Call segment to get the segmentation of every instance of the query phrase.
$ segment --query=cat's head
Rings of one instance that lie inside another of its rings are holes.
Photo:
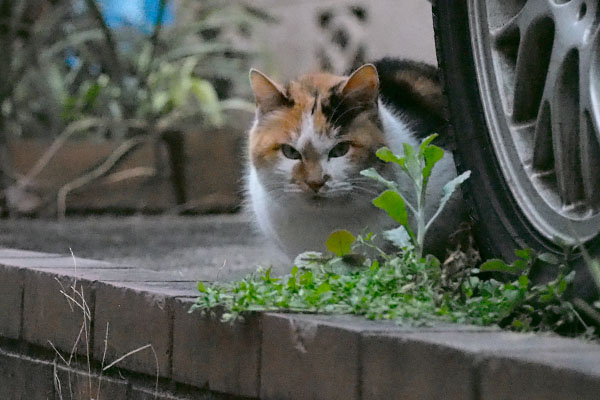
[[[309,74],[283,87],[256,70],[251,70],[250,79],[257,106],[255,123],[250,132],[249,147],[249,157],[261,184],[273,200],[296,201],[311,205],[335,204],[365,197],[373,198],[376,193],[376,188],[371,180],[360,175],[361,170],[371,167],[385,168],[375,155],[376,150],[385,145],[378,108],[379,79],[374,65],[366,64],[347,77],[321,73]]]

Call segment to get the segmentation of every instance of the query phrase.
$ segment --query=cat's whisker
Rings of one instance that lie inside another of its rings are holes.
[[[331,190],[331,191],[336,192],[351,192],[353,191],[353,187],[351,186],[344,186],[342,187],[337,187]]]
[[[377,195],[381,192],[373,189],[360,186],[356,186],[353,191],[368,193],[366,194]]]

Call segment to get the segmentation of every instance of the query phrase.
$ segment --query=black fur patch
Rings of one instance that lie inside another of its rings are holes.
[[[339,127],[341,132],[343,132],[357,116],[365,112],[370,112],[375,116],[374,110],[377,110],[377,104],[372,102],[360,102],[351,98],[343,96],[340,92],[341,86],[343,84],[339,84],[330,89],[329,96],[321,100],[321,109],[327,120],[332,126]]]
[[[414,82],[402,81],[397,78],[399,73],[407,72],[424,78],[439,86],[439,80],[437,68],[421,62],[388,58],[383,59],[373,62],[379,74],[381,100],[388,107],[402,115],[409,122],[417,137],[424,138],[433,133],[441,134],[434,143],[443,147],[447,147],[450,141],[446,133],[447,119],[442,105],[441,90],[439,96],[425,96],[416,89]]]
[[[313,106],[311,110],[311,115],[314,115],[315,111],[316,111],[319,100],[319,93],[315,91],[314,98]]]
[[[290,108],[294,107],[295,103],[294,99],[291,97],[289,83],[288,83],[281,94],[279,101],[280,107],[285,107]]]

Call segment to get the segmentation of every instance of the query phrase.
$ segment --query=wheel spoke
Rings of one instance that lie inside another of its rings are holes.
[[[594,110],[593,97],[594,97],[593,92],[597,92],[600,87],[600,83],[596,81],[600,79],[599,72],[600,65],[594,65],[600,63],[600,59],[599,54],[593,54],[590,43],[583,45],[579,52],[580,56],[578,73],[579,77],[579,82],[580,106],[582,110]]]
[[[580,139],[581,171],[584,200],[590,210],[595,211],[600,209],[600,160],[600,104],[594,104],[594,97],[598,103],[600,94],[600,48],[600,38],[598,34],[598,23],[600,19],[600,10],[596,3],[590,5],[589,13],[593,15],[593,19],[588,29],[591,34],[582,37],[582,42],[580,48],[579,81],[580,123]]]
[[[600,175],[600,151],[599,138],[598,134],[594,128],[590,113],[586,111],[581,114],[581,168],[584,191],[585,202],[592,211],[597,211],[600,207]]]
[[[534,119],[538,114],[549,68],[554,41],[554,22],[549,18],[543,18],[530,25],[523,35],[519,47],[516,65],[514,96],[512,118],[514,122],[524,122]]]
[[[536,123],[534,138],[533,170],[537,173],[547,174],[549,172],[554,172],[554,152],[552,142],[552,133],[550,111],[550,105],[546,101],[541,108]]]
[[[580,149],[579,130],[580,126],[579,83],[579,58],[577,50],[572,50],[565,57],[560,68],[550,102],[551,106],[551,120],[555,170],[558,190],[564,206],[572,206],[583,198],[583,188],[580,163]]]

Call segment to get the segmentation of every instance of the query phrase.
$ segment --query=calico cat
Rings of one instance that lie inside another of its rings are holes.
[[[250,79],[257,107],[255,120],[249,132],[246,186],[248,207],[262,233],[291,259],[305,250],[323,251],[329,234],[338,229],[346,229],[355,234],[367,232],[379,233],[394,226],[394,221],[370,202],[384,189],[376,182],[360,175],[360,171],[372,167],[382,175],[397,182],[410,200],[413,190],[411,184],[393,165],[379,161],[374,152],[386,145],[397,154],[403,154],[402,143],[418,146],[421,139],[434,132],[443,133],[445,121],[442,103],[442,94],[435,68],[422,63],[392,59],[384,59],[361,67],[348,76],[339,76],[328,73],[311,73],[282,86],[255,69],[250,71]],[[460,195],[455,195],[429,234],[425,249],[442,254],[446,239],[464,218],[464,209]],[[452,155],[447,151],[445,156],[436,166],[429,184],[427,217],[431,217],[437,207],[444,183],[456,176]],[[442,137],[435,144],[447,145],[447,138]]]

